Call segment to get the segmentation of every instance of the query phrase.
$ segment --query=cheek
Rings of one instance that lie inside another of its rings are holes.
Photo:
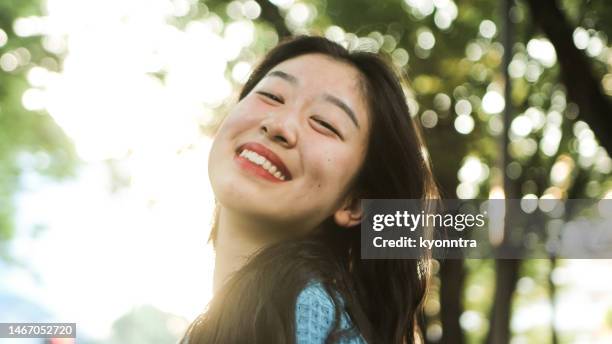
[[[260,121],[256,114],[261,113],[260,111],[250,111],[249,103],[244,101],[235,105],[225,118],[215,134],[209,157],[209,171],[214,167],[220,165],[216,162],[225,161],[230,151],[234,149],[237,143],[236,138],[244,132],[257,126]]]
[[[312,187],[328,192],[328,191],[338,189],[339,187],[343,189],[357,170],[359,163],[358,157],[351,153],[350,151],[329,149],[318,152],[310,152],[312,159],[310,159],[311,173],[313,181]]]
[[[230,111],[219,129],[218,133],[222,135],[230,135],[238,133],[254,127],[258,126],[262,118],[261,117],[264,112],[263,107],[259,104],[251,99],[246,98],[240,102]]]

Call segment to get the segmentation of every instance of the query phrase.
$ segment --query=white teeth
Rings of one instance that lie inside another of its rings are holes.
[[[277,168],[277,167],[264,157],[255,152],[251,151],[245,148],[238,156],[243,157],[256,164],[259,165],[269,172],[270,174],[279,179],[284,181],[286,178]]]

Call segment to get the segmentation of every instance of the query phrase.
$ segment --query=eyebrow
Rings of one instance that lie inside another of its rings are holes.
[[[279,70],[276,70],[269,72],[266,77],[273,76],[279,77],[285,80],[294,85],[296,85],[299,83],[297,78],[294,76]]]
[[[323,99],[335,105],[341,109],[346,113],[357,128],[360,128],[357,118],[354,112],[345,102],[338,98],[332,95],[325,93]],[[268,73],[265,77],[275,76],[283,79],[294,85],[298,85],[299,81],[297,77],[279,70],[275,70]]]
[[[329,102],[337,106],[345,112],[350,118],[357,128],[360,128],[359,124],[355,115],[351,108],[344,102],[340,99],[332,95],[328,94],[324,94],[324,99]]]

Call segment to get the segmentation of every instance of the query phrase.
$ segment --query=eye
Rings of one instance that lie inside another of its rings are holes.
[[[281,97],[268,92],[262,91],[257,91],[256,93],[261,95],[272,100],[281,104],[284,104],[284,100]]]
[[[341,139],[345,139],[343,137],[337,129],[333,126],[327,122],[319,118],[314,117],[313,120],[317,123],[325,128],[330,131]]]

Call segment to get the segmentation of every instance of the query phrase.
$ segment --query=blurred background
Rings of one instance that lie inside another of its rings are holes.
[[[62,321],[78,323],[78,343],[173,343],[211,298],[213,255],[206,243],[214,203],[207,176],[207,156],[212,134],[260,57],[286,35],[305,33],[323,35],[352,49],[383,52],[407,78],[406,92],[412,115],[421,123],[437,177],[446,198],[612,198],[612,105],[612,47],[607,39],[612,33],[612,4],[607,0],[343,0],[103,0],[3,0],[0,4],[0,322]],[[612,261],[602,260],[551,260],[455,260],[433,263],[434,276],[422,323],[427,343],[612,343]]]

